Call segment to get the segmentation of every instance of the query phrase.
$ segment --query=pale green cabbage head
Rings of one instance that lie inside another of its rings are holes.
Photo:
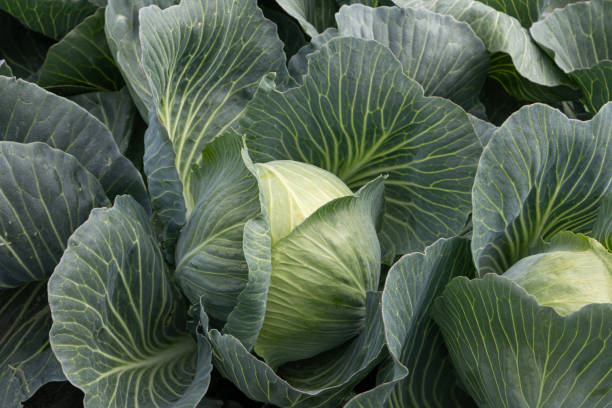
[[[306,359],[338,346],[360,333],[365,323],[367,291],[376,291],[379,279],[381,256],[376,227],[382,204],[383,179],[371,182],[354,195],[340,179],[331,173],[311,165],[292,161],[274,161],[252,165],[253,170],[258,180],[263,213],[269,220],[271,244],[271,273],[264,321],[255,345],[255,351],[275,368],[287,362]]]
[[[320,207],[330,201],[340,197],[352,195],[352,191],[334,174],[309,164],[288,160],[280,160],[255,164],[258,175],[260,190],[265,198],[271,231],[271,236],[273,244],[290,233],[309,216]]]
[[[564,316],[576,311],[589,304],[596,303],[612,303],[612,255],[597,240],[581,235],[576,235],[569,233],[562,233],[552,240],[545,251],[522,259],[505,272],[504,276],[516,282],[537,299],[540,304],[554,308],[557,313]]]

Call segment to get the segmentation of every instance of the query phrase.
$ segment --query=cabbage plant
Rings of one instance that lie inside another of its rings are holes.
[[[610,229],[611,146],[609,140],[612,104],[606,104],[591,121],[579,122],[568,119],[560,112],[544,105],[535,105],[522,108],[493,133],[481,159],[475,182],[472,251],[478,273],[478,279],[455,278],[434,303],[433,316],[440,327],[453,362],[464,385],[479,406],[520,407],[604,407],[609,405],[612,386],[612,345],[609,340],[612,334],[611,254],[609,245]],[[547,124],[544,128],[536,127],[536,123]]]
[[[354,193],[335,175],[312,165],[286,160],[253,164],[245,151],[245,159],[259,186],[261,215],[247,222],[244,232],[245,257],[249,266],[249,280],[221,333],[215,329],[210,331],[215,367],[251,398],[281,406],[336,406],[345,399],[347,392],[377,364],[384,344],[383,333],[375,329],[381,324],[380,295],[377,291],[380,271],[381,255],[377,233],[383,206],[383,178],[377,178]],[[264,378],[264,387],[255,386],[257,378]],[[243,372],[250,378],[244,382]],[[261,392],[266,388],[272,389],[269,393]],[[240,372],[246,363],[248,370]]]
[[[89,408],[173,407],[512,408],[608,408],[612,407],[610,261],[612,246],[612,24],[612,0],[499,1],[495,0],[0,0],[0,408],[73,406]]]

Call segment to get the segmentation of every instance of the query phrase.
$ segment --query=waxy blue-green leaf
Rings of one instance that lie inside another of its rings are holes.
[[[178,3],[178,0],[108,0],[105,15],[105,31],[109,48],[123,76],[142,118],[147,121],[152,104],[150,87],[142,65],[142,52],[139,34],[140,30],[139,15],[139,10],[144,7],[154,5],[165,8]]]
[[[94,13],[97,7],[86,0],[16,0],[0,0],[0,8],[18,19],[22,24],[30,29],[38,32],[57,40],[61,38],[85,18]]]
[[[509,279],[489,273],[482,279],[469,280],[457,277],[448,285],[443,294],[434,304],[433,316],[440,327],[454,365],[468,391],[480,407],[513,408],[607,408],[610,404],[612,382],[612,304],[591,304],[565,317],[559,316],[552,308],[540,306],[534,297]]]
[[[469,114],[468,115],[472,123],[474,130],[482,146],[485,147],[490,140],[493,133],[497,128],[496,126],[491,123],[481,119],[473,115]]]
[[[604,196],[609,193],[612,183],[612,139],[609,131],[612,126],[612,102],[602,108],[591,121],[583,122],[568,119],[563,113],[545,105],[537,104],[524,107],[508,119],[493,135],[481,158],[474,184],[473,199],[473,234],[472,249],[476,265],[481,275],[489,272],[502,273],[514,263],[527,254],[534,245],[560,231],[566,230],[589,233],[592,229]]]
[[[527,29],[523,27],[517,19],[475,0],[393,0],[397,5],[403,7],[423,7],[439,13],[452,15],[459,20],[468,23],[474,31],[483,41],[489,52],[494,53],[503,53],[509,55],[517,72],[512,76],[517,77],[516,81],[521,81],[521,76],[531,82],[531,86],[521,85],[529,89],[529,93],[524,95],[518,90],[503,84],[505,89],[514,96],[524,98],[537,96],[538,85],[546,87],[558,87],[569,83],[563,73],[546,54],[536,44],[532,39]],[[545,88],[540,91],[545,95],[549,94],[551,90]]]
[[[98,178],[107,195],[110,199],[119,194],[131,194],[141,203],[148,206],[148,198],[141,175],[131,162],[122,156],[108,129],[97,119],[75,103],[45,90],[36,85],[24,81],[0,76],[0,140],[28,143],[37,141],[43,142],[72,155],[90,172]]]
[[[42,143],[27,144],[4,141],[0,141],[0,224],[0,287],[9,288],[32,282],[46,280],[53,271],[65,249],[68,238],[77,227],[86,220],[92,208],[108,205],[108,201],[98,180],[90,173],[72,156]]]
[[[245,134],[251,156],[255,162],[288,159],[310,163],[336,174],[354,191],[379,174],[390,174],[385,187],[386,210],[381,234],[381,245],[385,258],[391,258],[392,254],[420,250],[441,236],[455,235],[461,231],[471,210],[470,193],[481,148],[469,119],[463,110],[450,101],[435,97],[424,97],[422,87],[404,74],[400,63],[387,48],[376,42],[353,38],[338,38],[330,41],[309,57],[309,70],[301,86],[284,91],[261,89],[249,104],[239,130]]]
[[[532,0],[528,1],[512,0],[478,0],[481,2],[499,11],[516,18],[524,28],[530,28],[532,24],[546,17],[557,8],[562,8],[572,3],[576,2],[576,0]]]
[[[7,13],[0,11],[0,37],[5,40],[0,42],[0,58],[5,59],[12,69],[14,75],[27,80],[34,81],[43,62],[48,49],[55,41],[38,33],[30,30],[23,26],[14,18]]]
[[[474,269],[468,239],[456,238],[440,240],[426,249],[424,253],[415,253],[406,255],[393,265],[388,274],[383,293],[383,318],[388,346],[391,354],[396,362],[407,368],[408,377],[395,386],[385,406],[391,408],[465,408],[475,406],[473,401],[464,392],[450,360],[439,329],[431,317],[431,308],[434,301],[442,292],[450,280],[457,276],[474,276]]]
[[[48,50],[37,82],[41,86],[57,93],[68,94],[96,91],[114,91],[120,89],[123,83],[122,75],[116,67],[107,44],[104,28],[104,9],[99,9],[96,13],[88,17]]]
[[[558,66],[580,85],[587,105],[592,112],[596,113],[604,104],[612,99],[612,27],[609,22],[612,17],[612,0],[592,0],[569,5],[562,9],[555,11],[545,19],[533,25],[531,29],[531,34],[536,41],[545,48],[551,51]]]
[[[394,7],[371,8],[358,4],[347,7],[342,7],[336,15],[338,30],[328,30],[313,40],[306,52],[311,53],[333,37],[346,36],[374,40],[388,47],[401,63],[405,74],[423,86],[426,95],[440,96],[451,100],[467,110],[483,110],[478,100],[478,95],[486,78],[489,59],[487,51],[483,43],[466,23],[457,21],[453,17],[434,13],[425,9],[402,8]],[[291,65],[294,71],[299,58],[300,75],[306,74],[307,67],[305,51],[292,58]]]
[[[216,330],[211,330],[209,334],[213,349],[213,360],[215,366],[223,376],[229,379],[244,393],[253,400],[271,403],[278,407],[305,408],[309,407],[334,408],[340,407],[350,394],[352,388],[368,374],[380,360],[384,346],[384,339],[380,306],[380,294],[372,292],[368,294],[365,325],[359,336],[342,346],[313,358],[296,363],[283,366],[276,372],[268,365],[249,352],[240,341],[231,335],[220,333]]]
[[[4,408],[22,408],[21,403],[33,395],[40,386],[51,381],[59,381],[64,379],[61,368],[50,347],[48,333],[52,323],[47,298],[47,285],[45,281],[20,286],[15,289],[0,289],[0,298],[2,302],[0,306],[0,405]]]
[[[245,223],[259,214],[260,210],[257,182],[245,165],[241,156],[241,138],[234,134],[227,134],[217,138],[204,149],[202,161],[194,174],[190,194],[196,204],[181,232],[176,251],[176,270],[175,275],[184,293],[193,304],[197,304],[202,296],[202,301],[207,313],[213,318],[224,322],[236,304],[238,296],[245,286],[248,278],[248,269],[243,252],[243,232]]]
[[[113,92],[95,92],[78,95],[70,99],[84,108],[104,124],[110,131],[122,154],[125,154],[131,139],[134,128],[135,119],[138,114],[133,104],[127,89],[123,88],[121,91]]]
[[[166,258],[173,263],[176,243],[180,230],[185,222],[186,214],[185,201],[183,197],[183,187],[174,164],[175,160],[175,154],[165,128],[160,124],[155,112],[151,111],[149,118],[149,125],[144,136],[144,142],[145,148],[143,162],[144,171],[147,175],[148,190],[151,198],[152,214],[152,222]]]
[[[604,198],[600,207],[598,216],[594,223],[592,236],[597,239],[612,253],[612,191]]]
[[[169,272],[155,238],[145,210],[129,196],[118,196],[112,209],[95,209],[89,218],[70,238],[68,247],[49,282],[49,302],[53,319],[50,335],[52,348],[69,380],[85,392],[85,408],[144,407],[195,408],[208,388],[212,368],[210,344],[207,339],[199,335],[196,341],[186,330],[187,311],[183,299],[171,284]]]
[[[142,9],[140,13],[140,39],[142,47],[144,69],[151,85],[153,104],[160,122],[167,131],[175,153],[175,165],[184,187],[183,192],[187,192],[192,174],[192,165],[200,163],[202,150],[206,144],[232,127],[241,115],[247,102],[255,91],[261,78],[270,72],[277,72],[280,79],[287,76],[282,42],[278,38],[275,25],[264,17],[255,0],[236,1],[230,0],[183,0],[179,5],[163,10],[154,6]],[[187,199],[186,204],[189,213],[195,203]]]

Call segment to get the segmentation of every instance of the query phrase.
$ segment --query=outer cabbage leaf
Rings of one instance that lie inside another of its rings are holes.
[[[514,68],[509,72],[504,73],[505,80],[502,84],[507,91],[519,99],[532,100],[545,100],[553,90],[547,88],[568,85],[570,81],[565,77],[563,73],[553,62],[536,44],[532,39],[527,29],[516,19],[476,0],[393,0],[397,5],[403,7],[423,7],[439,13],[452,15],[459,20],[468,23],[474,31],[483,41],[489,52],[506,54],[511,58]],[[514,84],[506,82],[510,77],[514,78]],[[520,88],[512,88],[517,82],[521,84]],[[497,78],[502,79],[501,73]],[[490,67],[495,71],[495,66]]]
[[[562,9],[555,11],[545,19],[533,25],[531,31],[533,38],[541,45],[551,51],[558,66],[579,84],[582,90],[586,104],[593,113],[597,112],[604,104],[612,99],[612,27],[609,23],[612,16],[612,0],[593,0],[569,5]]]
[[[90,173],[72,156],[42,143],[25,144],[5,141],[0,141],[0,229],[0,287],[16,287],[25,283],[46,280],[53,271],[66,247],[67,239],[81,223],[86,220],[92,208],[108,205],[108,201],[98,180]]]
[[[46,143],[74,156],[90,172],[98,178],[107,195],[111,199],[118,194],[128,193],[132,195],[142,204],[148,206],[148,198],[141,175],[131,162],[122,156],[108,129],[97,119],[75,103],[44,90],[36,85],[23,81],[0,76],[0,140],[28,143],[37,141]]]
[[[175,160],[175,154],[165,129],[159,122],[156,113],[152,109],[149,119],[149,125],[145,133],[144,141],[145,147],[143,162],[144,170],[147,176],[147,180],[153,213],[152,221],[166,257],[170,262],[174,263],[174,253],[180,230],[185,223],[186,213],[185,202],[183,196],[183,187],[174,164]]]
[[[482,279],[468,280],[464,278],[455,278],[434,305],[433,316],[440,327],[454,364],[463,382],[479,406],[507,408],[571,408],[579,407],[602,408],[609,406],[612,379],[612,304],[591,304],[566,317],[559,316],[552,308],[540,306],[533,296],[528,295],[521,287],[504,277],[489,273]]]
[[[214,319],[225,321],[229,313],[236,305],[237,297],[244,288],[248,278],[248,270],[243,251],[243,232],[245,223],[260,212],[257,183],[243,162],[240,151],[241,147],[239,135],[229,134],[217,138],[204,149],[202,162],[194,174],[191,194],[197,203],[181,233],[177,246],[176,255],[177,263],[175,275],[183,291],[193,304],[197,304],[201,297],[207,313]]]
[[[426,95],[440,96],[451,100],[467,110],[482,110],[478,100],[478,95],[486,79],[489,58],[488,53],[483,43],[466,23],[457,21],[453,17],[439,14],[423,9],[388,7],[372,8],[357,4],[348,7],[342,7],[336,15],[338,30],[328,30],[313,40],[310,45],[289,62],[294,69],[293,75],[304,75],[307,68],[306,55],[321,47],[324,43],[339,36],[346,36],[374,40],[386,46],[401,62],[405,74],[423,86]],[[298,65],[300,72],[294,72]]]
[[[562,8],[576,1],[574,0],[533,0],[529,1],[509,0],[478,0],[495,9],[513,17],[520,21],[523,27],[528,28],[534,23],[546,17],[557,8]]]
[[[535,245],[562,230],[589,233],[592,229],[604,196],[609,192],[612,185],[612,147],[609,130],[612,125],[612,103],[605,106],[591,121],[581,122],[569,119],[558,110],[539,104],[524,107],[508,119],[493,135],[481,158],[474,185],[473,200],[473,226],[474,230],[472,249],[476,265],[481,275],[489,272],[502,273],[531,250]]]
[[[15,289],[0,289],[0,297],[3,301],[0,308],[0,404],[6,408],[21,408],[21,403],[33,395],[39,387],[50,381],[59,381],[64,379],[61,368],[50,347],[48,333],[52,323],[47,300],[47,286],[46,281],[21,286]]]
[[[78,95],[70,98],[75,102],[84,108],[104,124],[110,131],[122,154],[125,154],[134,130],[134,125],[137,114],[138,114],[133,104],[127,89],[123,88],[121,91],[113,92],[95,92]]]
[[[409,373],[408,377],[395,386],[385,406],[392,408],[412,407],[417,408],[447,408],[451,407],[464,408],[475,406],[473,401],[465,393],[452,365],[440,331],[430,315],[433,302],[441,294],[448,282],[456,276],[473,276],[474,270],[468,239],[456,238],[439,240],[422,253],[415,253],[406,255],[393,265],[388,274],[383,295],[383,317],[388,347],[396,363],[406,367]]]
[[[88,17],[48,50],[45,60],[41,68],[38,84],[47,89],[64,94],[71,94],[92,91],[112,91],[120,89],[123,83],[121,75],[116,67],[107,44],[104,29],[104,9],[99,9],[96,13]]]
[[[183,193],[188,193],[193,165],[200,163],[202,150],[206,144],[232,127],[241,115],[247,102],[255,91],[261,78],[269,72],[278,72],[280,77],[287,76],[282,42],[278,38],[275,25],[264,17],[255,0],[236,1],[230,0],[183,0],[180,5],[163,10],[153,6],[142,9],[140,13],[140,38],[142,46],[144,69],[151,85],[153,103],[160,122],[167,132],[175,153],[175,165],[183,185]],[[189,213],[195,205],[193,197],[185,196],[186,208]]]
[[[148,115],[152,106],[151,91],[142,63],[142,50],[139,35],[139,9],[151,5],[156,5],[163,9],[179,2],[176,0],[108,0],[105,15],[105,31],[109,47],[130,91],[135,104],[144,120],[148,120]]]
[[[381,234],[381,244],[386,260],[394,254],[421,249],[441,236],[458,234],[463,227],[470,211],[470,194],[475,169],[481,149],[469,119],[461,108],[449,101],[434,97],[424,97],[421,86],[403,74],[402,66],[387,48],[377,42],[351,38],[338,38],[330,41],[309,57],[309,72],[303,79],[303,85],[283,92],[272,89],[261,89],[249,104],[239,130],[245,134],[251,156],[256,163],[279,159],[288,159],[310,163],[336,174],[353,190],[379,174],[389,173],[385,195],[387,207]]]
[[[280,407],[305,408],[314,406],[319,407],[336,408],[341,405],[354,386],[368,374],[379,361],[384,347],[384,339],[380,307],[380,293],[368,293],[365,326],[360,335],[349,343],[309,360],[305,360],[294,366],[283,366],[278,374],[273,371],[271,367],[250,353],[240,341],[231,335],[220,333],[216,330],[211,330],[209,334],[213,347],[214,364],[221,374],[230,380],[251,399],[268,402]]]
[[[17,18],[22,24],[32,30],[36,31],[54,39],[58,40],[62,37],[85,18],[95,12],[96,7],[87,0],[55,0],[51,1],[45,0],[0,0],[0,9],[1,9]]]
[[[195,407],[204,395],[208,386],[212,369],[210,343],[199,334],[197,341],[186,331],[186,308],[183,300],[171,284],[169,273],[155,239],[145,211],[130,196],[118,196],[112,209],[95,209],[88,220],[70,238],[68,247],[49,282],[49,300],[53,321],[50,335],[52,347],[68,379],[85,392],[85,404],[86,408],[109,407]]]
[[[593,236],[597,239],[612,253],[612,191],[604,199],[600,207],[599,213],[593,227]]]

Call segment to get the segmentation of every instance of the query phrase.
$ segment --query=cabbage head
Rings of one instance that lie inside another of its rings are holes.
[[[260,188],[260,199],[270,227],[272,269],[264,321],[255,345],[255,352],[273,367],[292,361],[305,359],[340,345],[358,334],[364,326],[367,292],[376,290],[379,278],[380,250],[374,222],[363,222],[350,216],[355,205],[343,206],[338,199],[352,196],[351,190],[335,175],[312,165],[288,160],[254,164],[254,168]],[[347,199],[359,207],[360,200]]]
[[[570,233],[563,233],[554,238],[547,246],[545,251],[522,259],[505,272],[504,276],[514,281],[524,288],[528,293],[534,296],[541,305],[553,307],[558,314],[566,316],[589,304],[596,303],[612,303],[612,255],[596,240],[583,235],[574,235]]]

